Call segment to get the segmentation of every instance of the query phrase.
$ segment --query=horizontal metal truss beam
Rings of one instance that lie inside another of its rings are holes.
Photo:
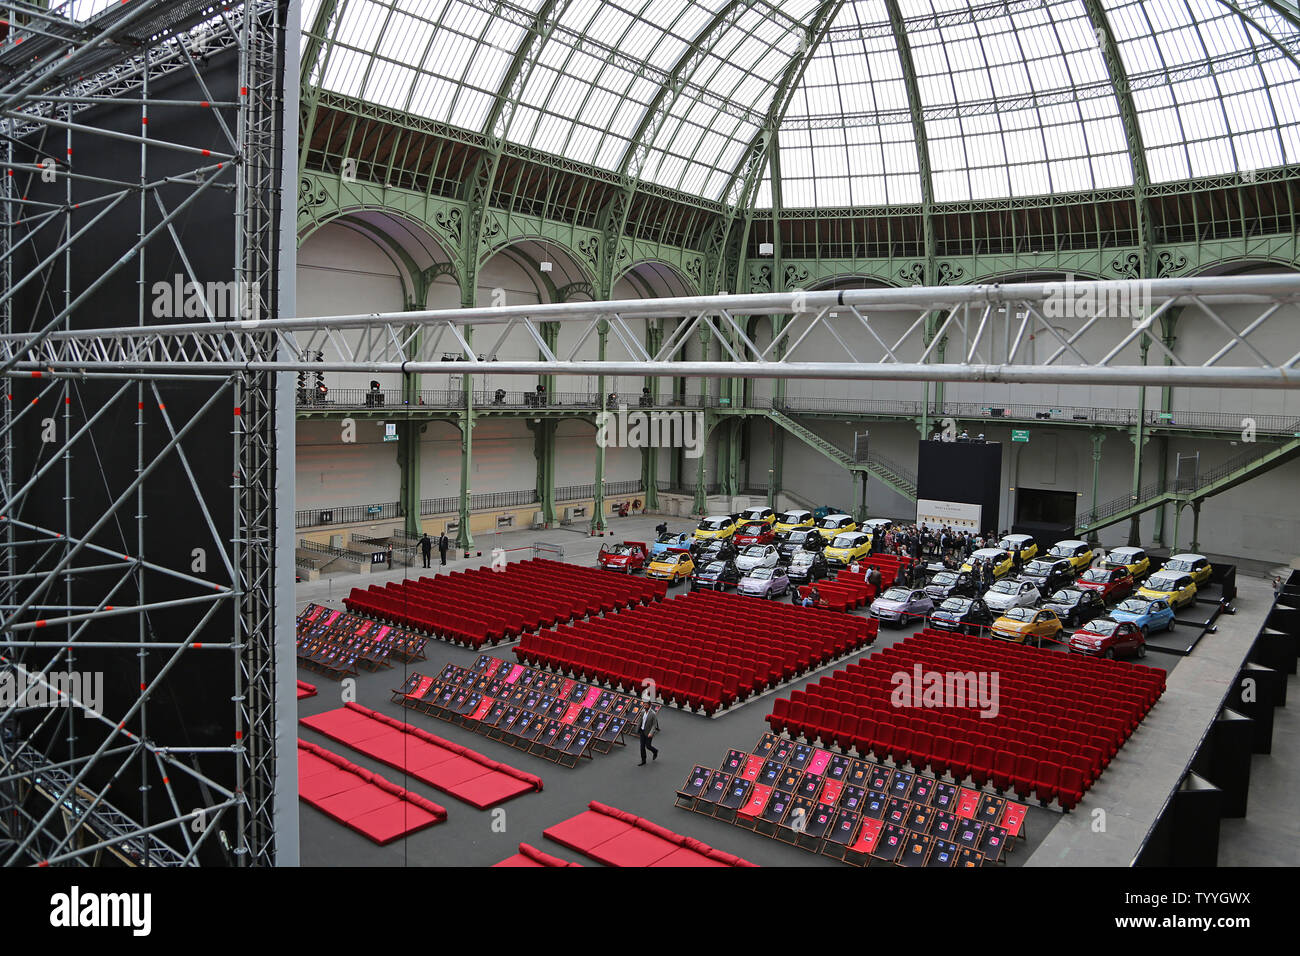
[[[1290,388],[1300,386],[1299,355],[1266,357],[1249,338],[1264,325],[1285,320],[1284,305],[1300,302],[1300,274],[1179,279],[929,287],[695,297],[186,324],[0,336],[0,366],[17,375],[130,368],[145,371],[362,371],[395,373],[726,377]],[[1210,318],[1215,340],[1208,360],[1188,365],[1165,346],[1158,333],[1160,318],[1176,307]],[[622,344],[630,359],[587,362],[578,354],[600,327]],[[656,353],[648,352],[629,323],[647,319],[676,320]],[[770,343],[760,347],[745,332],[747,316],[791,316]],[[576,326],[569,351],[552,352],[542,328],[546,321]],[[694,334],[718,347],[719,361],[682,361],[680,356]],[[494,360],[507,341],[537,347],[541,360]],[[258,334],[274,334],[285,360],[269,361],[266,348],[250,348]],[[1238,331],[1220,316],[1225,305],[1250,310],[1251,319]],[[1136,364],[1135,349],[1144,343],[1157,353],[1154,365]],[[925,317],[932,312],[942,316],[934,335],[926,338]],[[999,318],[1010,327],[1000,342],[992,332]],[[1038,356],[1027,355],[1030,336],[1038,337]],[[463,330],[478,327],[473,347]],[[815,331],[817,347],[803,345]],[[447,354],[463,357],[448,364]]]

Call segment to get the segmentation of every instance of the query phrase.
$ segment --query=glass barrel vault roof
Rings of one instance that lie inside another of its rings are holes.
[[[325,90],[409,113],[713,201],[726,200],[752,143],[767,129],[775,130],[777,146],[758,186],[757,207],[771,207],[775,169],[783,208],[920,204],[925,153],[935,202],[995,199],[1132,186],[1136,174],[1124,124],[1125,102],[1131,101],[1148,177],[1155,184],[1300,163],[1300,15],[1290,0],[826,0],[336,0],[331,17],[320,17],[322,0],[303,0],[304,39],[323,43],[311,80]],[[1115,82],[1104,51],[1113,38],[1122,75]],[[890,3],[896,3],[905,44],[892,26]],[[918,101],[909,101],[908,52]],[[825,28],[812,35],[806,25],[820,19]]]

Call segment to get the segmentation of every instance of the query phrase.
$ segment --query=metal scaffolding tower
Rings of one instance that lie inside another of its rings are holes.
[[[292,435],[292,390],[273,369],[181,367],[163,372],[92,359],[71,369],[33,369],[19,355],[100,325],[127,322],[139,331],[169,314],[246,320],[292,313],[292,242],[284,249],[281,205],[286,145],[296,151],[297,3],[284,0],[136,0],[129,4],[75,1],[52,9],[34,2],[0,2],[0,148],[4,149],[0,322],[16,349],[0,362],[7,401],[1,402],[0,535],[0,861],[5,864],[292,865],[298,858],[293,732],[277,734],[277,719],[292,718],[292,562],[277,561],[286,525],[277,504],[292,481],[292,441],[287,456],[276,435]],[[273,363],[279,341],[254,326],[223,337],[229,355]]]

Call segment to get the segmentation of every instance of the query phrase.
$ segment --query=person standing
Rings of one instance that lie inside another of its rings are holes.
[[[644,766],[646,762],[646,754],[647,748],[653,753],[653,760],[657,760],[659,751],[652,743],[653,738],[659,731],[659,726],[656,710],[648,703],[642,712],[638,728],[641,755],[640,766]]]
[[[419,543],[422,554],[423,562],[423,567],[427,569],[431,567],[431,561],[432,541],[426,531],[421,538]]]
[[[440,537],[438,543],[438,547],[442,566],[446,565],[447,554],[450,544],[449,540],[444,529]]]
[[[389,543],[386,550],[387,566],[390,571],[393,567],[393,559],[394,547],[392,543]]]

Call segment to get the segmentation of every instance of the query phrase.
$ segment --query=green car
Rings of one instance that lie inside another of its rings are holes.
[[[813,511],[813,517],[815,521],[819,521],[828,516],[834,514],[843,514],[847,513],[843,509],[830,506],[820,506]]]

